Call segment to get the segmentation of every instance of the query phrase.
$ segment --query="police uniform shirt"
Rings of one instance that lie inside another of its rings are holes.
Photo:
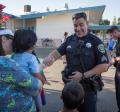
[[[78,70],[76,71],[85,72],[91,69],[97,65],[99,64],[108,63],[108,59],[106,51],[104,46],[102,42],[99,38],[94,35],[90,33],[87,34],[87,35],[81,38],[78,38],[75,34],[68,37],[66,40],[57,50],[61,55],[66,55],[67,61],[67,66],[69,66],[72,70],[72,72]],[[83,71],[83,67],[84,65],[84,69]],[[82,64],[81,62],[82,60]]]
[[[120,56],[120,39],[118,39],[116,46],[116,56]]]
[[[119,57],[120,55],[120,39],[118,39],[118,41],[116,45],[116,56]],[[120,63],[118,62],[116,62],[115,65],[117,71],[120,72]]]

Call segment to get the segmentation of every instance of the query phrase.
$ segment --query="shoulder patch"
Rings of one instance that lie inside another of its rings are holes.
[[[105,48],[103,44],[99,44],[97,48],[98,48],[99,52],[103,53],[104,54],[105,52]]]
[[[107,58],[104,54],[101,58],[101,62],[107,62]]]

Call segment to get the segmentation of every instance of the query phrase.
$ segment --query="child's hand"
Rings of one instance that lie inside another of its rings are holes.
[[[46,80],[44,84],[51,85],[51,83],[47,81]]]
[[[115,60],[119,62],[120,62],[120,57],[116,57]]]
[[[41,74],[37,73],[36,72],[35,77],[36,77],[40,80],[41,80],[44,85],[46,81],[46,80]]]
[[[41,80],[43,84],[52,85],[44,78]]]
[[[47,67],[43,62],[40,66],[41,70],[42,69],[48,68]]]

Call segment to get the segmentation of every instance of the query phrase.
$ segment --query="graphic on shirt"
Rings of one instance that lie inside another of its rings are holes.
[[[105,53],[105,49],[103,44],[99,44],[97,48],[98,48],[99,52],[103,53],[104,54]]]
[[[67,48],[71,48],[70,44],[69,46],[68,44]]]
[[[86,47],[89,48],[93,47],[92,46],[92,44],[90,43],[86,43]]]

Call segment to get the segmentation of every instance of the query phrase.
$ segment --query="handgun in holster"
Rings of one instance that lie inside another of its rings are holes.
[[[92,89],[95,91],[101,91],[103,89],[104,83],[103,83],[101,75],[99,76],[95,76],[97,75],[94,76],[90,78]]]

